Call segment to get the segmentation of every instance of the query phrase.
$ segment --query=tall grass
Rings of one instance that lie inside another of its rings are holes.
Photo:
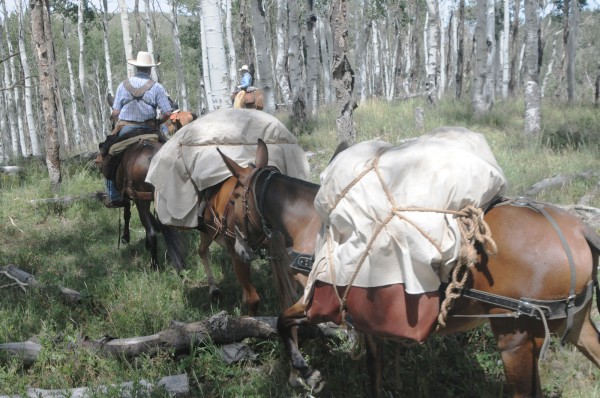
[[[287,386],[287,363],[279,340],[247,340],[259,359],[227,366],[221,359],[219,346],[209,344],[193,348],[189,355],[176,357],[170,352],[128,360],[98,356],[94,353],[73,348],[72,342],[87,336],[94,339],[107,335],[120,338],[152,334],[168,327],[172,320],[191,322],[225,310],[232,314],[245,314],[241,293],[225,251],[214,244],[209,258],[224,295],[218,303],[210,302],[204,273],[196,254],[198,235],[193,231],[183,231],[189,268],[180,276],[167,264],[161,240],[162,268],[153,270],[143,243],[144,231],[133,208],[131,245],[118,245],[119,211],[105,209],[99,202],[83,199],[71,204],[35,204],[30,201],[54,196],[83,195],[104,189],[101,175],[87,164],[64,164],[64,180],[60,192],[52,192],[45,168],[40,161],[22,162],[26,172],[19,176],[0,175],[0,266],[14,264],[36,276],[43,284],[68,286],[84,294],[81,304],[68,304],[55,289],[22,290],[0,275],[0,342],[24,341],[34,335],[44,346],[43,354],[34,364],[26,365],[12,358],[0,359],[0,394],[23,394],[27,386],[49,389],[99,385],[142,380],[155,381],[169,374],[188,373],[195,397],[304,397],[306,392]],[[535,143],[522,137],[522,105],[517,101],[499,102],[488,116],[474,121],[467,105],[446,100],[433,109],[418,100],[395,103],[369,102],[356,109],[355,118],[358,141],[378,139],[396,143],[440,126],[462,126],[484,134],[509,181],[509,196],[522,195],[536,182],[557,174],[575,174],[599,168],[598,111],[591,108],[545,107],[543,133]],[[508,394],[502,369],[489,329],[484,327],[469,333],[448,337],[432,337],[427,344],[411,346],[388,342],[385,388],[393,397],[502,397]],[[368,381],[363,361],[352,361],[346,341],[303,340],[301,348],[314,367],[321,370],[328,381],[321,397],[361,396]],[[553,342],[549,359],[541,364],[543,382],[547,396],[580,397],[600,397],[599,371],[579,353]],[[312,180],[316,182],[336,147],[335,116],[333,109],[322,109],[315,120],[303,126],[289,126],[298,132],[300,145],[310,154]],[[579,178],[567,185],[542,192],[537,199],[564,204],[576,203],[582,195],[592,190],[599,180]],[[262,260],[253,264],[253,279],[262,297],[261,315],[275,316],[279,310],[268,267]],[[425,110],[425,129],[416,128],[414,113],[417,106]],[[118,389],[97,396],[120,396]],[[598,195],[590,205],[600,207]]]

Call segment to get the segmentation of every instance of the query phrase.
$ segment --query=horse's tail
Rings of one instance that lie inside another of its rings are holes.
[[[291,261],[289,255],[285,249],[285,245],[278,240],[285,238],[280,234],[275,234],[268,239],[268,246],[269,260],[272,270],[273,277],[275,281],[276,288],[282,309],[291,307],[303,293],[299,291],[299,287],[292,277],[289,266]]]
[[[163,235],[169,255],[171,262],[176,270],[179,272],[186,268],[185,261],[183,253],[183,246],[181,236],[178,229],[174,227],[162,224],[162,223],[157,216],[157,221],[160,230]]]

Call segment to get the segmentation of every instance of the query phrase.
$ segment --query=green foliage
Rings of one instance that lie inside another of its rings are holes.
[[[32,274],[50,288],[23,291],[0,274],[0,342],[24,341],[35,335],[44,347],[41,357],[29,367],[14,358],[0,357],[0,391],[4,394],[24,394],[28,386],[50,389],[105,385],[126,382],[156,381],[165,376],[186,372],[189,377],[193,396],[222,397],[306,397],[309,392],[287,385],[289,366],[279,339],[245,341],[259,357],[228,366],[221,360],[220,347],[210,343],[192,348],[189,354],[176,356],[167,351],[130,360],[102,357],[88,350],[75,349],[73,343],[86,336],[94,340],[106,335],[122,338],[152,334],[169,326],[171,320],[190,322],[204,319],[222,310],[236,316],[247,312],[226,251],[215,245],[210,250],[210,264],[223,293],[219,302],[210,302],[205,274],[195,252],[199,235],[194,231],[182,231],[188,269],[179,277],[166,261],[165,247],[160,237],[161,269],[151,269],[143,241],[144,231],[133,208],[131,243],[118,245],[119,211],[106,209],[99,202],[85,199],[61,205],[30,202],[54,196],[83,196],[105,189],[100,174],[87,163],[63,162],[63,183],[60,192],[52,192],[43,161],[29,158],[20,162],[25,171],[19,176],[0,176],[0,267],[12,263]],[[358,140],[378,139],[396,143],[441,126],[462,126],[484,134],[509,181],[509,196],[523,194],[536,182],[557,174],[569,175],[597,169],[599,154],[597,143],[590,138],[579,145],[552,146],[545,137],[530,143],[522,136],[522,101],[498,102],[488,116],[474,120],[468,103],[442,100],[435,109],[419,100],[392,103],[371,101],[356,108],[355,119]],[[493,338],[488,326],[450,337],[432,336],[426,344],[410,346],[387,341],[384,387],[389,397],[502,397],[510,395]],[[321,397],[364,396],[368,379],[364,359],[351,359],[352,342],[342,339],[302,339],[299,346],[313,367],[321,371],[327,382]],[[540,364],[545,396],[600,397],[600,371],[574,349],[562,347],[553,340],[547,360]],[[337,145],[334,109],[322,108],[316,119],[304,126],[291,126],[287,117],[280,116],[285,125],[297,131],[300,144],[309,154],[313,182],[327,165]],[[599,120],[594,108],[544,105],[544,134],[568,127],[571,131],[588,132],[592,137]],[[280,310],[266,261],[254,262],[252,278],[262,298],[260,316],[275,316]],[[562,187],[549,189],[536,198],[556,203],[572,204],[592,189],[598,181],[580,178]],[[70,305],[56,289],[59,284],[83,293],[82,303]],[[417,106],[424,110],[425,129],[417,130],[414,117]],[[116,386],[107,392],[93,395],[101,397],[122,397],[122,392]],[[591,205],[600,207],[598,196]],[[168,396],[159,392],[152,396]]]

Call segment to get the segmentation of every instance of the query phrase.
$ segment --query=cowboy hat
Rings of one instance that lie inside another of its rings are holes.
[[[239,70],[240,72],[244,70],[246,71],[250,71],[249,70],[247,65],[243,65]]]
[[[151,53],[143,51],[139,51],[137,55],[137,59],[133,60],[131,59],[126,62],[137,67],[154,67],[160,65],[160,62],[156,63],[154,63],[153,57]]]

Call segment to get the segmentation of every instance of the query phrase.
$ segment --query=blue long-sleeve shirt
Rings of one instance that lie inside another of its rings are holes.
[[[252,82],[252,78],[249,72],[245,72],[241,79],[240,83],[238,87],[242,90],[246,90],[247,88],[251,86]]]

